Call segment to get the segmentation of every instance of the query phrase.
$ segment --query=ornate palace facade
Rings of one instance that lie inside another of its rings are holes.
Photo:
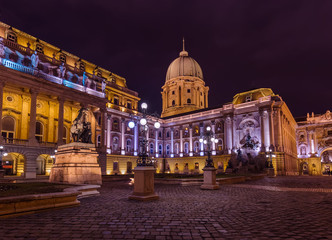
[[[92,142],[96,145],[103,174],[130,174],[136,163],[141,135],[136,124],[133,129],[128,128],[128,123],[134,116],[140,116],[138,109],[139,98],[137,93],[127,88],[126,80],[120,76],[3,23],[0,23],[0,97],[1,141],[3,148],[2,157],[6,175],[18,175],[33,179],[37,175],[47,175],[54,162],[53,156],[57,146],[71,142],[70,131],[72,123],[81,107],[88,107],[92,130]],[[303,166],[302,161],[304,157],[299,155],[303,145],[308,153],[310,145],[304,145],[296,134],[297,124],[283,99],[268,88],[257,89],[235,95],[232,102],[215,108],[208,108],[208,88],[205,84],[201,67],[183,47],[179,57],[172,62],[167,71],[165,84],[162,88],[162,97],[163,103],[162,118],[150,117],[147,134],[149,155],[155,159],[157,172],[202,173],[206,158],[203,144],[198,141],[205,128],[210,125],[219,142],[212,145],[212,152],[215,165],[221,172],[226,169],[229,159],[240,151],[244,159],[249,161],[269,152],[277,175],[299,174]],[[162,126],[158,129],[153,129],[153,121],[159,121]],[[324,138],[324,144],[332,144]],[[327,151],[316,152],[318,156]]]

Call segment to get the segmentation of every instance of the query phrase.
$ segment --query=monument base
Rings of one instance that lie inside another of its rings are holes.
[[[268,168],[267,171],[267,176],[271,178],[276,177],[274,168]]]
[[[56,157],[56,162],[51,169],[49,181],[52,182],[62,183],[77,184],[95,184],[100,185],[102,184],[101,169],[98,163],[98,154],[95,148],[94,144],[91,144],[76,142],[68,144],[59,146],[57,150]]]
[[[203,168],[204,174],[204,182],[201,186],[200,188],[204,190],[215,190],[219,189],[219,185],[216,182],[216,171],[217,169],[213,167],[205,167]]]
[[[131,200],[145,201],[158,200],[159,196],[154,192],[154,178],[155,168],[151,166],[138,166],[134,168],[134,192],[127,198]]]

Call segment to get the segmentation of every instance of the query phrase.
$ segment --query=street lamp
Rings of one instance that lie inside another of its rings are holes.
[[[137,167],[134,168],[134,190],[132,194],[127,198],[134,200],[144,201],[151,200],[156,200],[160,198],[154,191],[154,179],[155,169],[153,165],[153,161],[149,157],[147,153],[147,144],[146,133],[148,129],[147,122],[148,124],[148,118],[152,117],[146,114],[147,107],[148,107],[146,103],[142,103],[141,105],[142,113],[142,117],[134,116],[132,120],[128,124],[129,128],[134,128],[136,124],[140,123],[139,124],[138,128],[140,132],[142,137],[138,144],[140,144],[138,157],[137,162]],[[156,129],[160,128],[160,122],[155,122],[154,126]]]
[[[206,151],[208,156],[206,160],[206,164],[205,167],[214,167],[213,161],[211,157],[211,145],[214,141],[214,143],[218,143],[218,139],[216,139],[214,134],[211,130],[211,127],[207,125],[205,133],[204,132],[202,138],[199,139],[199,142],[204,144],[207,145],[207,151]]]
[[[0,169],[3,169],[3,159],[2,161],[3,157],[3,156],[7,156],[9,154],[4,151],[4,148],[1,144],[0,147]]]
[[[142,116],[141,118],[137,117],[136,122],[133,118],[128,124],[128,128],[129,126],[132,130],[139,121],[139,130],[141,134],[142,138],[139,142],[140,145],[139,150],[139,155],[138,153],[139,158],[137,160],[137,166],[153,166],[153,162],[149,157],[147,153],[147,144],[148,142],[146,138],[146,132],[148,129],[147,123],[147,118],[151,116],[146,114],[146,109],[147,111],[148,106],[146,103],[142,103],[141,106],[142,112]],[[161,128],[160,127],[160,123],[155,121],[154,126],[157,129]]]
[[[270,147],[269,152],[270,153],[266,154],[266,156],[268,159],[267,165],[268,175],[270,177],[275,177],[274,167],[273,165],[272,158],[277,156],[274,154],[272,154],[272,150]]]

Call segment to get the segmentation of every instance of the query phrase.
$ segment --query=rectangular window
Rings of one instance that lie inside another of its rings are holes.
[[[114,103],[115,105],[119,105],[119,101],[118,97],[114,97]]]
[[[132,105],[130,101],[128,101],[127,104],[127,108],[130,109],[132,108]]]
[[[190,93],[190,89],[187,89],[187,93]]]
[[[36,51],[40,53],[44,53],[43,50],[43,46],[41,44],[37,44],[36,47]]]
[[[59,60],[64,63],[66,63],[66,55],[62,54],[60,54]]]

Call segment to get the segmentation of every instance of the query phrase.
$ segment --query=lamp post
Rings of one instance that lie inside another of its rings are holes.
[[[269,152],[270,153],[266,154],[266,156],[268,159],[267,165],[268,175],[270,177],[275,177],[275,174],[272,158],[277,156],[274,154],[273,153],[271,148],[270,147]]]
[[[213,160],[211,157],[211,146],[212,142],[217,143],[218,143],[218,141],[215,137],[214,133],[211,131],[211,127],[207,126],[205,131],[199,141],[207,146],[207,157],[205,167],[203,168],[204,174],[204,182],[202,186],[201,185],[201,189],[205,189],[214,190],[219,189],[219,185],[216,182],[216,170],[218,170],[214,167]]]
[[[148,125],[148,117],[150,117],[146,112],[148,107],[146,103],[142,103],[141,106],[142,112],[142,116],[140,117],[137,116],[128,123],[129,128],[133,129],[137,124],[142,137],[139,143],[139,152],[137,162],[137,167],[134,168],[134,191],[129,197],[129,199],[143,201],[156,200],[160,198],[154,191],[154,176],[155,170],[153,162],[149,156],[147,152],[147,144],[148,140],[146,139],[146,135],[148,128],[147,123]],[[155,130],[160,128],[160,123],[155,121],[154,126]]]

